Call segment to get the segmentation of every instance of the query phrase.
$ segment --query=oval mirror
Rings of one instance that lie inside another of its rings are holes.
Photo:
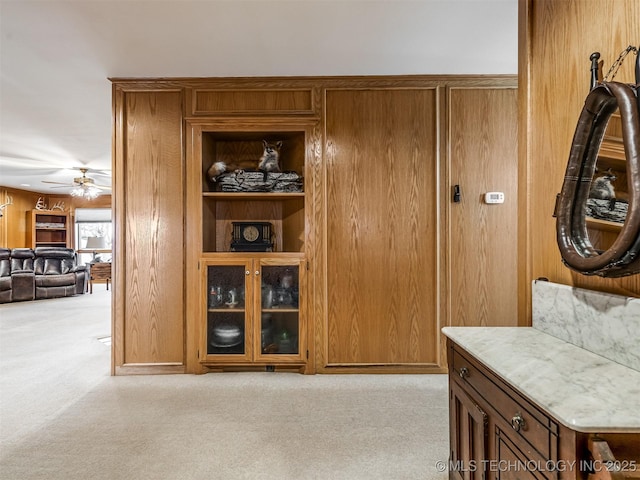
[[[626,219],[629,198],[625,151],[622,136],[622,130],[620,114],[617,108],[609,119],[598,154],[593,178],[586,203],[585,213],[589,239],[594,248],[598,251],[602,252],[610,248],[617,237]]]
[[[583,274],[607,277],[619,277],[640,272],[640,102],[638,98],[639,86],[615,82],[605,82],[594,87],[588,94],[576,127],[557,211],[557,239],[563,261],[568,267]]]

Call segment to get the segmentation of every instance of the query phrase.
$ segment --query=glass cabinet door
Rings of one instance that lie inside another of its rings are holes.
[[[207,265],[206,291],[207,330],[207,342],[206,351],[208,355],[230,355],[236,358],[250,354],[250,332],[247,328],[247,298],[246,281],[248,269],[246,265]]]
[[[289,265],[283,265],[263,264],[261,268],[260,285],[260,342],[259,355],[275,355],[280,356],[287,355],[300,356],[300,262]]]

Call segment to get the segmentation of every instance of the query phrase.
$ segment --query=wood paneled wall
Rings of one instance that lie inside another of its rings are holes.
[[[6,207],[0,220],[0,247],[9,248],[26,248],[30,247],[27,239],[30,226],[27,222],[27,212],[33,210],[39,198],[42,197],[47,205],[52,205],[59,201],[64,202],[65,210],[70,212],[73,220],[75,209],[80,208],[111,208],[111,195],[101,195],[93,200],[80,199],[69,195],[50,195],[6,187],[0,187],[0,203],[5,203],[8,194],[12,199],[13,205]]]
[[[563,265],[556,242],[556,223],[553,214],[556,195],[561,189],[569,152],[577,121],[590,85],[590,54],[596,51],[600,52],[605,74],[623,49],[630,45],[640,46],[640,2],[633,0],[520,0],[519,78],[521,191],[527,193],[521,197],[520,209],[522,221],[520,228],[520,255],[522,268],[519,286],[522,295],[528,298],[521,305],[521,313],[531,318],[530,296],[531,280],[544,276],[551,281],[591,289],[633,296],[640,296],[640,275],[617,279],[584,276],[573,272]],[[614,80],[632,83],[635,56],[630,55]]]
[[[455,155],[456,172],[474,165],[468,181],[476,184],[477,162],[494,162],[494,155],[502,155],[493,174],[515,183],[517,161],[513,158],[515,126],[513,98],[516,81],[515,76],[399,76],[395,77],[321,77],[254,79],[151,79],[114,81],[114,168],[115,272],[114,276],[114,373],[199,372],[196,328],[188,329],[198,319],[193,303],[202,301],[194,281],[202,234],[198,195],[202,172],[197,151],[202,148],[198,126],[215,122],[229,131],[253,128],[283,130],[291,119],[320,125],[306,138],[304,255],[307,261],[308,299],[307,328],[313,332],[309,364],[319,372],[442,372],[446,362],[439,328],[454,322],[450,311],[449,268],[445,253],[461,234],[449,229],[451,167],[446,164]],[[463,324],[518,324],[517,317],[502,310],[504,292],[493,287],[505,279],[504,265],[517,269],[514,256],[500,256],[490,237],[514,230],[518,219],[504,220],[497,216],[498,229],[484,232],[483,252],[478,253],[478,245],[460,245],[458,251],[470,248],[486,262],[475,264],[483,275],[482,319],[471,302]],[[456,118],[451,130],[479,126],[467,144],[448,150],[447,109],[466,118]],[[227,89],[223,105],[196,97]],[[283,103],[283,92],[309,91],[307,101],[295,94]],[[257,102],[271,89],[280,101]],[[242,111],[244,91],[248,92],[250,111]],[[511,202],[517,197],[514,189],[505,189]],[[498,139],[500,154],[487,146]],[[451,103],[445,92],[459,88]],[[458,285],[456,296],[471,295]],[[469,202],[481,203],[480,195],[472,195]],[[466,98],[464,88],[475,101]]]
[[[517,263],[518,188],[517,123],[517,88],[450,88],[447,97],[448,126],[447,141],[450,185],[460,185],[461,198],[459,202],[447,202],[450,216],[447,245],[449,260],[449,285],[446,296],[449,303],[450,319],[449,326],[514,326],[520,323],[518,318]],[[483,196],[488,192],[500,192],[504,194],[504,204],[486,204]]]
[[[26,212],[32,210],[35,206],[40,194],[23,190],[4,187],[0,187],[0,203],[5,203],[9,195],[14,203],[3,210],[3,216],[0,220],[0,246],[6,248],[25,248],[30,246],[27,242],[27,232],[31,225],[27,223]]]
[[[324,285],[325,307],[314,309],[314,319],[319,336],[316,363],[319,372],[436,372],[446,364],[439,328],[446,325],[517,325],[517,174],[517,94],[515,77],[450,78],[431,81],[394,77],[387,82],[373,80],[357,89],[348,84],[326,89],[324,103],[325,147],[323,166],[325,212],[312,223],[323,225],[325,271],[316,284]],[[487,206],[481,193],[494,190],[505,192],[508,201],[502,206]],[[452,204],[451,185],[464,182],[463,203]]]
[[[438,218],[438,88],[394,90],[327,90],[326,95],[326,117],[327,249],[327,314],[328,366],[393,364],[437,365],[438,361]]]
[[[114,183],[116,187],[114,207],[114,221],[116,228],[114,239],[114,373],[160,373],[184,371],[184,256],[184,162],[182,140],[183,103],[181,90],[153,91],[126,91],[114,86],[114,97],[116,104],[115,142]]]

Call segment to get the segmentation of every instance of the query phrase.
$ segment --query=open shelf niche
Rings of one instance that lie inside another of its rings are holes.
[[[202,184],[203,252],[211,253],[220,252],[229,252],[232,236],[232,222],[271,222],[273,229],[275,252],[303,252],[305,223],[304,208],[304,192],[221,192],[218,183],[208,179],[207,171],[213,163],[222,161],[229,165],[231,172],[237,168],[248,171],[256,171],[259,160],[263,153],[263,140],[270,142],[283,141],[279,163],[282,172],[294,172],[303,177],[305,165],[305,131],[212,131],[202,133]]]

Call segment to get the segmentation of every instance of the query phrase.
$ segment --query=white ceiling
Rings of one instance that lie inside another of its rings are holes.
[[[69,183],[81,174],[72,168],[84,166],[98,171],[111,170],[111,77],[178,77],[423,74],[517,74],[517,0],[69,0],[0,0],[0,185],[43,193],[64,192],[41,180]],[[110,177],[93,172],[97,184],[109,184]]]

